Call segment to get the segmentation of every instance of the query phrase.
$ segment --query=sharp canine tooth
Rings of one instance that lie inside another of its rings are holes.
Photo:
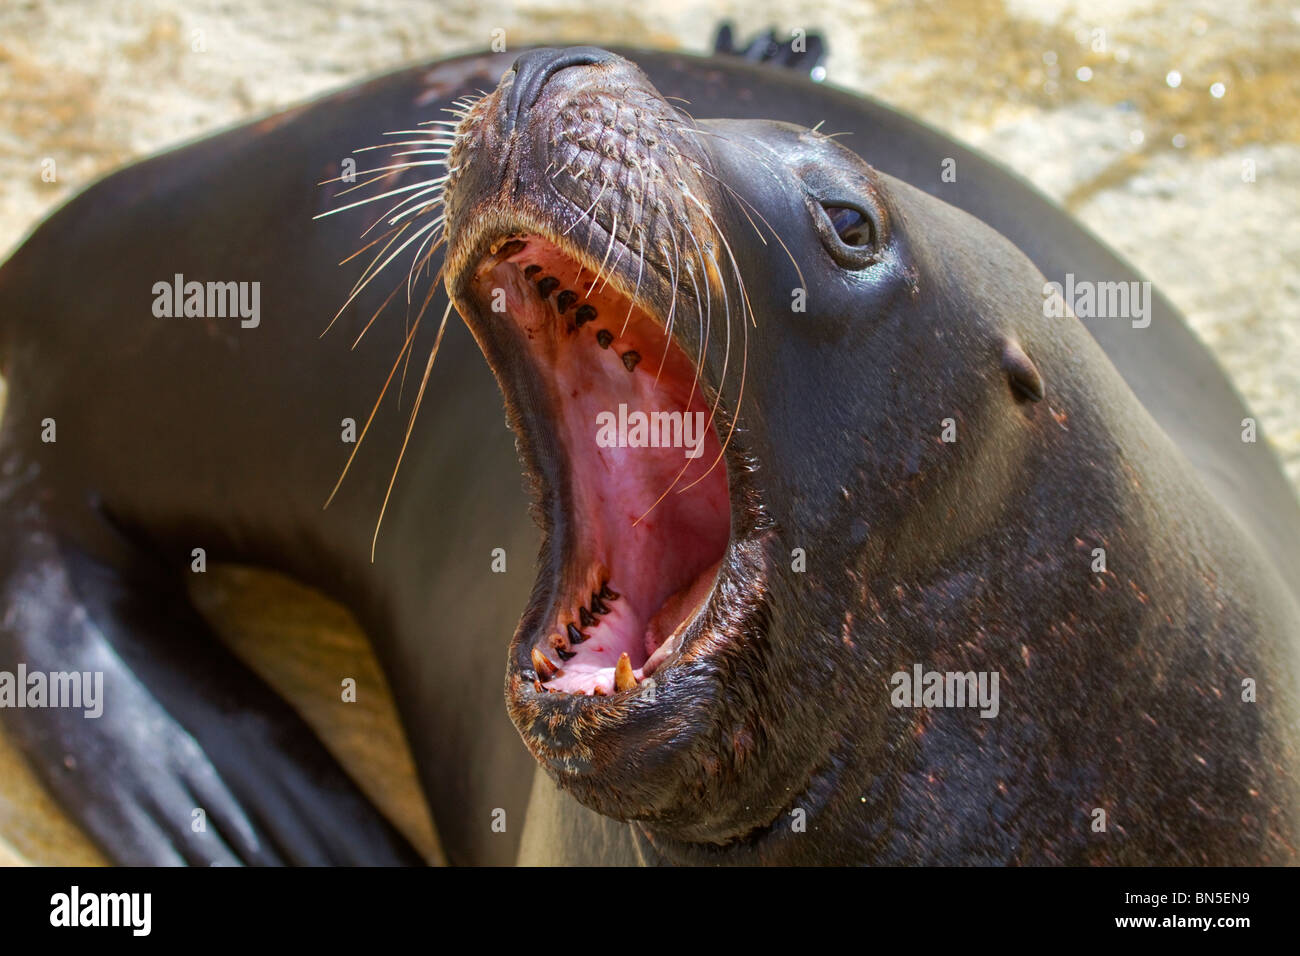
[[[541,266],[536,264],[532,264],[524,267],[524,275],[526,279],[530,279],[539,272],[541,271]]]
[[[614,336],[607,330],[603,329],[598,331],[596,336],[598,344],[603,348],[608,349],[612,343]]]
[[[609,613],[609,608],[601,600],[598,592],[593,592],[591,598],[590,606],[593,614],[602,615]]]
[[[641,359],[640,355],[635,351],[628,351],[622,355],[622,361],[629,372],[632,372]]]
[[[615,686],[617,691],[622,692],[635,687],[637,683],[628,655],[625,651],[618,660],[615,671]]]
[[[549,297],[559,285],[559,279],[548,275],[537,282],[537,287],[540,294],[543,298]]]
[[[609,588],[607,582],[602,584],[599,595],[602,599],[608,601],[617,600],[620,595]]]
[[[567,625],[567,634],[570,645],[580,644],[589,637],[580,631],[572,622]]]
[[[597,310],[589,304],[584,304],[578,308],[575,314],[575,319],[577,326],[581,326],[593,320],[597,317]]]
[[[580,622],[583,627],[589,627],[597,623],[596,620],[586,607],[579,607],[579,618]]]
[[[559,671],[556,667],[538,648],[534,647],[531,652],[531,659],[533,666],[541,680],[548,681],[554,677]]]
[[[561,315],[571,306],[575,303],[578,297],[576,293],[571,290],[565,290],[560,292],[557,298],[557,309]]]

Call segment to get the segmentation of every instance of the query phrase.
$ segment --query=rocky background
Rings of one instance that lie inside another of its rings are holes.
[[[0,6],[0,257],[55,207],[106,172],[139,157],[397,66],[487,46],[493,30],[504,30],[508,45],[574,40],[707,50],[718,19],[731,18],[742,36],[771,27],[822,32],[829,39],[828,81],[870,93],[943,129],[1026,175],[1127,257],[1176,303],[1227,369],[1300,484],[1300,5],[1260,0],[956,0],[948,2],[873,0],[746,0],[742,2],[671,0],[620,7],[610,0],[523,0],[511,4],[461,0],[5,0]],[[0,742],[0,860],[93,860]],[[251,584],[236,574],[201,600],[237,646],[278,642],[302,659],[324,628],[335,654],[361,653],[365,642],[336,609],[317,610],[315,638],[298,613],[252,627],[238,622],[264,603],[243,596]],[[355,770],[433,859],[437,850],[404,761]],[[390,713],[380,705],[330,744],[363,764],[380,725],[400,744]],[[42,177],[53,159],[54,182]]]

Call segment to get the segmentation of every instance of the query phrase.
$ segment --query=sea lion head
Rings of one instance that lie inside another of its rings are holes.
[[[967,217],[886,176],[822,132],[774,122],[696,120],[662,97],[634,64],[602,50],[532,50],[457,120],[446,188],[446,287],[498,378],[530,480],[544,537],[535,589],[510,646],[506,691],[509,712],[528,747],[561,787],[601,814],[637,822],[648,840],[677,858],[710,859],[738,846],[775,859],[793,806],[812,814],[838,800],[840,774],[866,766],[904,732],[886,705],[899,635],[876,632],[868,581],[913,570],[979,533],[990,519],[935,505],[946,495],[993,497],[1013,479],[1027,405],[1044,387],[1000,312],[1011,285],[1031,309],[1042,280],[1004,240]],[[981,433],[979,448],[955,450],[940,439],[945,420]],[[872,839],[872,822],[837,814],[850,842]],[[964,471],[972,454],[990,462],[976,491]]]

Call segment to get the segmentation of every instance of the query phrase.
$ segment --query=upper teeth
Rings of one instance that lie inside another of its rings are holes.
[[[575,326],[579,328],[597,319],[598,310],[589,303],[581,303],[574,313]],[[556,296],[555,307],[560,315],[564,315],[578,300],[578,294],[571,289],[561,289]],[[553,276],[543,276],[536,279],[537,290],[543,299],[549,299],[560,287],[560,280]],[[510,240],[500,248],[499,253],[503,258],[518,254],[527,246],[520,240]],[[633,349],[620,354],[621,361],[629,372],[633,372],[642,357]],[[599,329],[596,334],[597,343],[603,348],[609,349],[614,339],[613,334],[606,329]],[[523,271],[525,278],[532,280],[541,273],[542,267],[534,263],[524,267]]]

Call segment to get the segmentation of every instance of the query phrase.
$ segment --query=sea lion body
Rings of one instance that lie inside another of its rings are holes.
[[[851,700],[870,682],[882,692],[844,764],[860,775],[818,795],[829,820],[847,821],[855,803],[879,810],[879,832],[844,843],[786,839],[731,854],[687,848],[591,813],[539,774],[500,705],[502,645],[529,599],[536,542],[498,389],[467,329],[450,324],[370,562],[370,540],[410,409],[381,408],[337,498],[322,510],[351,448],[339,440],[342,419],[364,422],[408,331],[391,312],[350,345],[389,290],[375,283],[346,308],[335,330],[317,340],[357,277],[334,265],[357,250],[358,218],[310,219],[339,203],[319,187],[353,151],[500,80],[514,54],[467,57],[395,74],[270,119],[233,130],[116,173],[57,212],[0,269],[0,353],[11,396],[0,433],[3,608],[0,669],[104,670],[107,700],[124,702],[97,725],[55,710],[2,714],[47,784],[109,854],[122,862],[402,862],[414,857],[289,710],[213,641],[183,594],[194,555],[282,568],[350,605],[372,638],[394,691],[443,845],[453,863],[512,862],[522,828],[525,861],[602,863],[700,859],[847,862],[1284,861],[1257,822],[1292,840],[1295,826],[1294,680],[1295,595],[1300,579],[1300,512],[1266,445],[1231,443],[1248,411],[1169,303],[1156,293],[1148,329],[1100,319],[1062,343],[1020,315],[990,332],[986,345],[1014,335],[1045,378],[1049,399],[1028,406],[1010,399],[989,413],[1001,438],[937,471],[980,505],[958,521],[928,498],[898,542],[899,582],[852,577],[856,561],[881,545],[850,511],[880,494],[863,474],[832,513],[817,502],[862,453],[841,447],[832,469],[805,472],[793,421],[760,437],[790,472],[779,523],[825,543],[842,577],[810,576],[805,583],[856,589],[857,625],[846,627],[843,606],[812,602],[826,618],[808,622],[853,642],[868,608],[898,650],[840,687]],[[626,50],[663,95],[688,98],[694,117],[764,118],[853,132],[852,147],[876,168],[981,218],[1027,255],[1013,292],[985,284],[973,253],[945,265],[937,239],[916,245],[947,289],[943,313],[958,322],[964,289],[1023,303],[1042,279],[1129,281],[1138,277],[1074,222],[1007,172],[886,107],[765,68],[725,59]],[[1150,696],[1153,731],[1138,743],[1093,740],[1076,754],[1055,749],[1072,712],[1011,716],[997,752],[980,752],[981,726],[942,713],[903,759],[872,747],[915,715],[883,708],[889,674],[912,661],[933,662],[981,627],[1005,643],[1026,629],[1061,643],[1029,648],[1024,694],[1055,706],[1135,653],[1150,656],[1151,670],[1109,690],[1125,702]],[[796,408],[807,364],[865,408],[892,398],[853,358],[776,341],[753,354],[756,375],[785,385]],[[1096,504],[1097,540],[1084,535],[1077,578],[1052,565],[992,582],[977,569],[1015,567],[1016,534],[987,535],[993,520],[1031,536],[1064,535],[1066,501]],[[185,280],[260,283],[259,324],[244,329],[237,318],[161,318],[151,313],[156,283]],[[1108,583],[1133,597],[1110,629],[1062,634],[1060,623],[1097,582],[1086,566],[1096,543],[1140,556],[1150,573]],[[1204,698],[1256,674],[1273,695],[1214,734]],[[1235,843],[1214,799],[1248,779],[1261,781],[1259,806]],[[902,229],[972,229],[964,218],[908,197]],[[1181,770],[1163,805],[1108,789],[1116,781],[1159,781],[1172,754]],[[956,548],[965,529],[980,546],[951,566],[901,546],[929,537]],[[1175,638],[1187,626],[1228,634],[1221,659],[1207,661]],[[1062,782],[1089,770],[1091,784],[1040,807],[1025,780]],[[1131,842],[1088,842],[1086,817],[1105,806]],[[872,464],[907,469],[907,453],[939,452],[898,435]],[[1179,841],[1187,800],[1221,823]],[[200,804],[218,824],[216,837],[192,839],[188,814]],[[901,522],[910,493],[901,472],[889,498]],[[1053,512],[1014,479],[1027,472],[1031,488],[1055,489]],[[991,605],[1024,618],[994,629]],[[941,425],[942,402],[909,417]],[[1271,772],[1231,763],[1254,757],[1275,761]],[[941,181],[942,159],[956,158],[957,182]],[[1117,471],[1116,447],[1145,455]],[[784,805],[767,814],[773,833],[785,823]],[[45,420],[57,423],[57,442],[41,441]],[[414,353],[424,355],[434,334],[426,325]],[[498,548],[509,562],[505,574],[490,570]]]

